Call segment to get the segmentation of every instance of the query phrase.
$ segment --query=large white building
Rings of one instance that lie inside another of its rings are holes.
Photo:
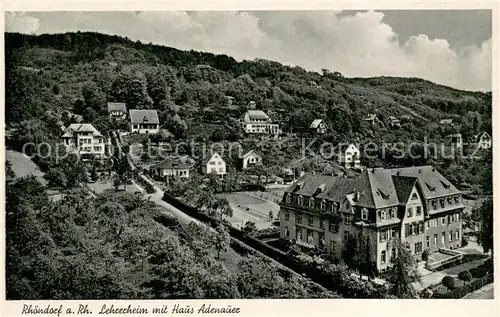
[[[103,158],[105,151],[105,138],[92,124],[84,123],[74,123],[67,128],[62,136],[63,143],[70,152],[77,153],[84,158]]]
[[[245,114],[243,120],[243,126],[245,133],[250,134],[268,134],[275,135],[279,134],[279,124],[274,124],[268,115],[264,111],[260,110],[248,110]]]
[[[139,110],[135,109],[129,111],[130,119],[130,131],[133,133],[150,133],[154,134],[159,132],[159,122],[158,115],[156,110]]]

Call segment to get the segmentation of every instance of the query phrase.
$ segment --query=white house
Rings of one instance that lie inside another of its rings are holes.
[[[105,138],[92,124],[84,123],[75,123],[69,125],[62,137],[63,142],[69,152],[77,153],[84,158],[103,158],[105,151]]]
[[[351,143],[352,144],[341,144],[336,147],[336,155],[338,164],[342,165],[346,168],[354,168],[359,169],[361,165],[360,164],[360,151],[355,145]]]
[[[490,135],[486,132],[485,132],[478,134],[475,138],[476,143],[477,143],[479,148],[486,149],[490,149],[492,146],[492,139]]]
[[[156,110],[134,110],[129,111],[130,119],[130,129],[132,133],[159,133],[159,122],[158,115]]]
[[[108,102],[107,104],[107,108],[109,116],[112,119],[118,120],[122,120],[126,119],[127,115],[127,111],[126,104],[124,103],[112,102]]]
[[[262,165],[262,156],[253,150],[251,150],[244,154],[240,157],[242,170],[245,170],[254,167],[258,165]]]
[[[226,163],[222,157],[217,152],[213,152],[212,154],[208,156],[203,160],[201,168],[203,174],[207,174],[214,173],[218,175],[222,178],[227,174],[226,165]]]
[[[172,157],[167,159],[163,162],[159,163],[150,167],[150,173],[155,177],[160,178],[173,177],[177,177],[181,179],[188,179],[190,176],[190,170],[194,167],[194,162],[191,158],[187,157]]]
[[[245,133],[250,134],[270,134],[275,135],[279,134],[279,124],[273,124],[271,119],[269,117],[264,111],[260,110],[248,110],[245,114],[243,120],[243,126]]]
[[[310,129],[315,131],[316,133],[320,134],[324,134],[327,130],[327,126],[323,119],[316,119],[311,123],[310,128]]]

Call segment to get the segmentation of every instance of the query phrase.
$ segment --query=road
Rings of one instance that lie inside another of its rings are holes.
[[[494,284],[492,284],[494,283],[488,284],[477,290],[464,296],[463,299],[494,299]]]

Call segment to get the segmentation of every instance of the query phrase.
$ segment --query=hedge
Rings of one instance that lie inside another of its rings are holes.
[[[449,299],[451,298],[456,299],[461,298],[470,293],[484,286],[485,285],[493,282],[493,274],[489,274],[470,283],[446,293],[434,293],[432,297],[437,298]]]
[[[472,275],[469,270],[468,272],[467,270],[465,271],[463,271],[458,274],[458,278],[463,281],[468,282],[472,280]]]

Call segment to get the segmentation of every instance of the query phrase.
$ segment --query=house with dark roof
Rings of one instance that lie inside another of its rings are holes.
[[[311,124],[309,128],[310,128],[311,131],[313,131],[318,134],[322,134],[326,133],[328,128],[326,124],[323,119],[315,119]]]
[[[191,158],[183,156],[185,157],[172,157],[168,158],[164,161],[154,165],[149,168],[151,174],[154,178],[159,179],[172,179],[170,178],[188,179],[190,176],[190,170],[194,167],[195,163]]]
[[[219,153],[215,152],[211,153],[210,153],[202,160],[201,169],[202,173],[207,175],[211,173],[213,173],[217,175],[222,178],[227,174],[226,166],[226,162],[225,161]]]
[[[86,123],[73,123],[68,126],[61,137],[66,148],[70,152],[76,153],[85,159],[96,158],[103,158],[105,153],[105,138],[92,124]]]
[[[244,154],[239,157],[240,161],[240,165],[242,170],[246,170],[256,166],[260,166],[263,164],[262,157],[261,155],[254,150],[250,150]]]
[[[341,257],[343,248],[350,235],[355,235],[361,232],[370,239],[374,253],[372,257],[380,271],[386,270],[390,264],[391,257],[395,256],[396,250],[393,243],[400,239],[415,258],[420,259],[424,250],[441,253],[439,258],[449,258],[450,251],[461,246],[462,234],[462,217],[464,206],[460,191],[436,170],[432,165],[398,169],[386,169],[378,168],[366,170],[356,177],[348,178],[306,174],[285,190],[280,206],[280,238],[311,248],[326,246],[336,257]],[[429,260],[428,265],[434,268],[446,262]]]
[[[130,131],[133,133],[159,133],[159,122],[158,115],[156,110],[140,110],[134,109],[129,111],[130,123]]]
[[[127,111],[126,104],[122,102],[108,102],[107,104],[107,108],[108,114],[111,119],[120,120],[125,120],[127,116]]]

